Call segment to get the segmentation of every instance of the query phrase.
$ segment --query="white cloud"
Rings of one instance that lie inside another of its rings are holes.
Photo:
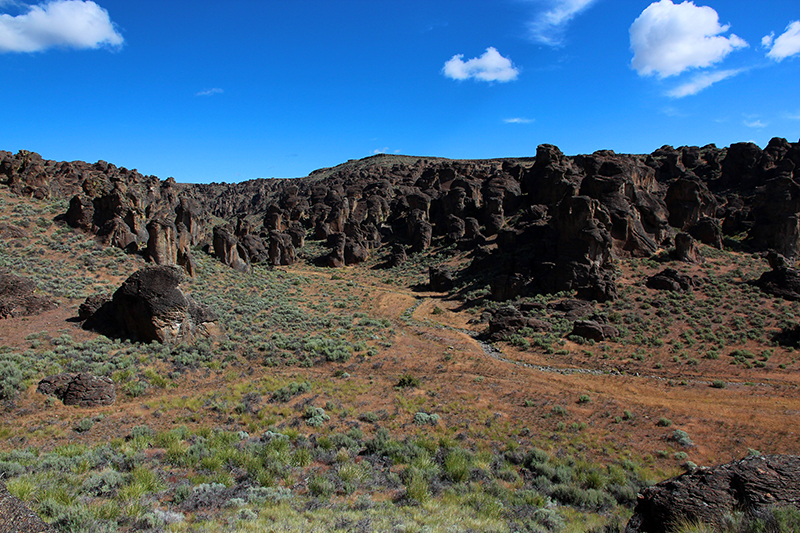
[[[463,54],[454,55],[443,67],[443,73],[446,77],[457,80],[464,80],[472,78],[477,80],[490,82],[494,81],[505,82],[515,80],[520,72],[514,67],[510,59],[504,57],[493,47],[489,47],[484,54],[479,57],[463,61]]]
[[[713,84],[734,76],[742,72],[742,69],[726,70],[714,72],[699,74],[689,81],[668,92],[667,95],[673,98],[680,98],[696,94],[701,91],[709,87]]]
[[[210,88],[212,89],[207,89],[196,93],[196,96],[208,96],[217,94],[221,94],[225,91],[224,90],[220,88]]]
[[[566,25],[576,16],[591,6],[597,0],[546,0],[549,8],[539,13],[528,25],[530,36],[534,41],[550,46],[561,46]]]
[[[750,121],[745,120],[744,125],[751,128],[765,128],[767,125],[760,120]]]
[[[530,119],[522,117],[517,117],[513,118],[510,118],[504,119],[504,123],[511,124],[526,124],[534,122],[534,119]]]
[[[771,48],[774,41],[775,32],[771,32],[770,34],[763,37],[761,41],[761,44],[763,48]]]
[[[767,56],[776,61],[781,61],[786,58],[800,53],[800,21],[794,21],[787,26],[785,32],[770,42],[772,46]]]
[[[708,6],[696,6],[692,1],[686,1],[676,5],[670,0],[662,0],[650,4],[633,23],[629,29],[631,48],[634,53],[632,67],[642,76],[657,74],[661,79],[678,74],[688,69],[707,67],[722,60],[735,49],[747,47],[748,43],[732,33],[729,38],[721,35],[729,30],[729,25],[720,25],[717,12]]]
[[[80,49],[95,49],[102,46],[119,47],[125,41],[109,17],[108,12],[92,1],[72,0],[56,0],[29,7],[25,13],[15,16],[0,13],[0,52],[38,52],[54,47],[64,47]]]

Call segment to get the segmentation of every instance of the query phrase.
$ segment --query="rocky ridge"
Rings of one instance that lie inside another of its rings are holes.
[[[334,268],[360,263],[375,253],[391,250],[387,264],[398,264],[406,254],[420,252],[442,243],[475,250],[473,265],[450,275],[453,285],[491,270],[492,295],[497,301],[543,292],[573,291],[581,298],[601,301],[616,298],[614,258],[644,257],[678,246],[674,253],[685,261],[700,262],[694,241],[721,248],[723,239],[733,239],[754,250],[772,249],[792,260],[800,250],[800,145],[775,137],[764,150],[749,142],[727,147],[663,147],[648,155],[626,155],[604,150],[588,155],[566,156],[554,145],[540,145],[533,159],[459,160],[380,155],[322,170],[298,179],[259,179],[236,184],[179,185],[171,178],[164,181],[101,161],[95,163],[46,161],[33,152],[0,152],[0,179],[15,193],[28,196],[71,198],[64,217],[71,226],[89,231],[109,245],[143,255],[156,265],[180,265],[191,275],[195,269],[191,254],[201,247],[235,269],[246,273],[253,264],[287,265],[295,262],[307,239],[322,241],[329,251],[317,260]]]

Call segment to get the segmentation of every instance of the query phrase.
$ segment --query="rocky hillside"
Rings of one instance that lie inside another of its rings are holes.
[[[466,284],[477,276],[489,276],[496,301],[542,292],[575,291],[579,297],[602,301],[616,298],[614,257],[647,257],[670,247],[685,261],[698,261],[694,241],[722,248],[724,239],[753,251],[772,249],[792,259],[800,248],[800,186],[796,180],[800,171],[800,145],[775,137],[764,150],[749,142],[727,147],[663,147],[649,155],[625,155],[603,150],[589,155],[566,156],[554,145],[539,145],[534,159],[460,160],[380,155],[313,172],[309,177],[294,179],[261,179],[235,184],[186,185],[145,175],[101,161],[94,164],[46,161],[33,152],[0,152],[0,176],[14,193],[42,198],[71,197],[66,219],[71,226],[91,231],[108,244],[143,255],[155,264],[178,264],[194,272],[193,248],[202,247],[239,271],[248,271],[252,263],[292,264],[308,238],[323,242],[328,251],[317,260],[332,267],[356,264],[377,253],[386,255],[387,265],[397,265],[410,253],[420,252],[439,242],[475,250],[473,264],[449,276]]]

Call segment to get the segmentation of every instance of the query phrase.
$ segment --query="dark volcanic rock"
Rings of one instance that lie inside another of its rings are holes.
[[[244,247],[239,243],[238,239],[223,227],[218,226],[213,229],[213,247],[215,256],[220,259],[223,263],[241,272],[245,273],[250,272],[251,267],[248,254]]]
[[[6,271],[0,270],[0,319],[13,317],[34,315],[58,307],[55,302],[46,297],[35,295],[36,284],[31,280],[17,276]]]
[[[615,338],[619,336],[619,332],[615,327],[605,324],[601,324],[597,322],[589,320],[582,320],[574,322],[572,332],[569,334],[586,339],[590,339],[598,342],[603,340]]]
[[[785,257],[773,251],[767,253],[767,258],[772,270],[764,273],[753,283],[765,292],[789,300],[800,300],[800,271],[789,266],[789,263]]]
[[[505,340],[511,335],[515,333],[522,328],[528,328],[536,332],[545,332],[550,331],[551,327],[548,323],[541,320],[526,317],[516,308],[512,306],[506,306],[499,309],[495,312],[489,323],[489,338],[494,341]]]
[[[148,234],[147,249],[147,255],[152,262],[158,265],[173,265],[177,263],[178,255],[177,244],[177,230],[174,223],[167,220],[157,219],[153,219],[146,226]]]
[[[110,303],[112,298],[111,294],[105,294],[101,295],[93,295],[86,298],[86,299],[79,307],[78,317],[82,321],[88,320],[103,306]]]
[[[678,233],[675,238],[675,257],[678,261],[695,264],[703,262],[703,258],[700,253],[696,242],[691,235],[684,233]]]
[[[431,290],[438,292],[446,292],[452,289],[454,284],[454,269],[444,266],[431,266],[429,269],[429,281]]]
[[[669,225],[682,230],[686,230],[697,223],[703,217],[715,217],[717,202],[714,196],[703,182],[695,178],[681,178],[673,183],[668,190],[665,198],[665,202],[669,213]]]
[[[143,269],[130,276],[114,294],[111,301],[99,308],[84,324],[84,328],[113,332],[146,342],[155,341],[159,342],[190,341],[198,336],[211,336],[219,333],[215,315],[205,306],[200,305],[184,295],[178,286],[182,279],[181,271],[175,266],[155,266]]]
[[[6,240],[13,239],[20,239],[28,237],[28,233],[24,229],[9,223],[0,223],[0,239]]]
[[[700,468],[645,489],[639,497],[633,516],[627,525],[624,533],[666,533],[674,525],[681,521],[696,522],[722,528],[724,518],[736,512],[754,515],[768,507],[786,505],[797,506],[800,501],[800,457],[792,455],[768,455],[751,457],[735,462],[711,468]]]
[[[648,278],[646,284],[647,287],[657,290],[667,290],[681,292],[686,292],[691,291],[698,281],[673,269],[668,268]]]
[[[690,227],[688,231],[694,238],[703,243],[718,249],[722,249],[722,232],[720,222],[715,219],[707,217],[701,217],[695,224]]]
[[[4,483],[0,482],[0,531],[7,533],[53,533],[57,531],[47,524],[22,501],[11,494],[6,487]]]
[[[98,377],[85,373],[75,375],[69,374],[59,374],[42,378],[37,387],[37,392],[59,398],[66,405],[76,405],[82,407],[92,407],[113,404],[116,398],[114,382],[110,378],[104,377]]]

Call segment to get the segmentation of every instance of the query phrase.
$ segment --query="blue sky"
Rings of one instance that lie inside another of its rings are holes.
[[[698,0],[694,2],[618,0],[384,0],[244,0],[187,2],[100,0],[58,0],[47,2],[0,0],[0,63],[4,77],[0,90],[4,107],[0,150],[33,150],[52,160],[103,160],[181,182],[230,182],[263,177],[293,177],[379,152],[462,158],[533,156],[539,143],[557,144],[568,155],[604,149],[646,154],[667,143],[675,146],[752,141],[763,146],[775,135],[797,142],[800,135],[800,2],[793,0]]]

